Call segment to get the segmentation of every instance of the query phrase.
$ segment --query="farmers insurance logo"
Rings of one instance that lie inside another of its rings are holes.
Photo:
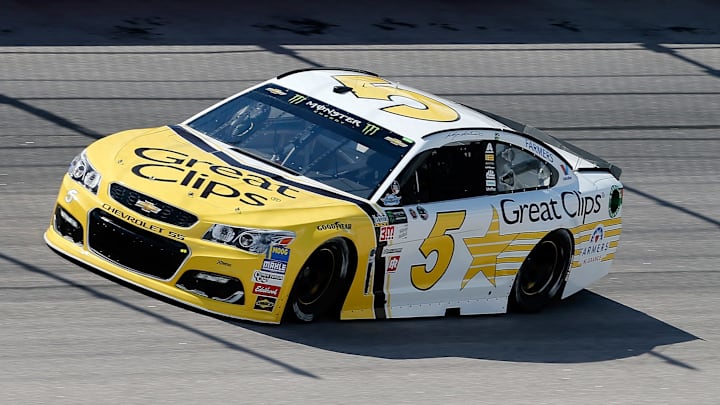
[[[610,247],[610,242],[605,240],[605,230],[601,224],[594,229],[590,239],[586,246],[581,251],[580,255],[583,265],[599,261],[601,261],[603,257]]]

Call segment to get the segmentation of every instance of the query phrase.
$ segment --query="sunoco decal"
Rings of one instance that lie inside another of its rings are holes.
[[[254,310],[272,312],[276,303],[276,298],[263,296],[258,296],[253,307]]]

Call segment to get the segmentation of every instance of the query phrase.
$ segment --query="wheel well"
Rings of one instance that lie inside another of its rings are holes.
[[[345,242],[348,249],[348,273],[340,287],[340,290],[333,304],[332,304],[329,312],[339,319],[340,312],[343,306],[357,270],[358,262],[358,255],[357,248],[351,239],[344,237],[330,238],[318,247],[318,248],[322,246],[326,243],[334,239],[341,239]]]
[[[525,260],[527,260],[540,245],[545,241],[551,241],[558,245],[563,244],[567,249],[567,257],[561,257],[564,262],[563,274],[560,274],[559,285],[549,301],[556,301],[562,296],[567,280],[570,268],[572,264],[572,258],[574,254],[575,243],[573,234],[567,229],[563,228],[558,228],[547,233],[531,250]],[[540,305],[535,309],[521,308],[518,301],[519,296],[516,290],[522,271],[519,271],[516,275],[511,292],[508,298],[508,308],[511,310],[519,310],[528,312],[537,312],[544,304]],[[527,263],[524,260],[523,266]]]
[[[543,240],[555,234],[563,234],[567,239],[569,243],[569,249],[568,266],[564,270],[564,272],[561,286],[557,293],[556,297],[558,300],[560,296],[561,297],[566,284],[570,269],[572,265],[572,258],[574,255],[575,246],[575,242],[573,234],[568,229],[564,228],[558,228],[548,233],[543,239]]]

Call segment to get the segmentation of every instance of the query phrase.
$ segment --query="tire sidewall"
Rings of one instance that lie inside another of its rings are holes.
[[[322,249],[329,248],[338,256],[339,263],[332,271],[332,277],[327,287],[320,297],[315,300],[310,304],[305,304],[298,299],[299,293],[298,289],[299,287],[297,278],[294,284],[290,294],[286,312],[295,322],[308,323],[317,320],[330,312],[333,308],[337,301],[341,292],[343,286],[347,279],[349,263],[349,251],[347,243],[343,238],[336,238],[328,241],[319,247],[311,254],[303,265],[301,271],[305,268],[308,262],[312,260],[314,255]]]
[[[564,286],[565,279],[571,263],[572,256],[571,252],[572,246],[572,241],[569,235],[563,231],[556,231],[549,234],[540,241],[528,255],[520,268],[516,277],[512,291],[511,308],[523,312],[538,312],[560,296]],[[536,249],[541,249],[542,243],[551,242],[555,244],[557,248],[557,255],[550,282],[546,288],[544,288],[538,293],[530,295],[525,293],[522,288],[521,283],[522,277],[528,272],[535,271],[531,260],[528,259],[537,253]]]

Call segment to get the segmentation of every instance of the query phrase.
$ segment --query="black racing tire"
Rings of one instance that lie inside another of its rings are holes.
[[[573,242],[568,232],[560,230],[549,234],[536,245],[525,259],[516,277],[511,294],[510,309],[522,312],[538,312],[559,296],[564,286],[565,278],[571,263],[572,256]]]
[[[347,242],[343,239],[337,238],[328,241],[312,253],[300,270],[293,285],[285,311],[286,315],[293,321],[305,323],[312,322],[319,319],[328,314],[336,307],[337,301],[348,276],[350,259],[350,254]]]

